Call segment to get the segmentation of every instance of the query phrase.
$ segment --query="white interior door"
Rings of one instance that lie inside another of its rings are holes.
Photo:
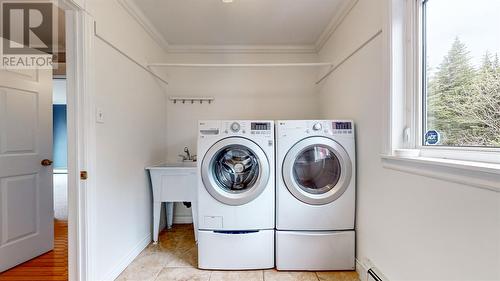
[[[42,160],[52,158],[52,75],[51,70],[0,70],[0,272],[4,271],[21,263],[53,249],[53,205],[52,166],[42,166]]]

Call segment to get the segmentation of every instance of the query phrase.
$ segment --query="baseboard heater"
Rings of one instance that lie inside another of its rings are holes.
[[[388,281],[382,273],[377,269],[373,267],[369,269],[368,268],[367,275],[367,281]]]

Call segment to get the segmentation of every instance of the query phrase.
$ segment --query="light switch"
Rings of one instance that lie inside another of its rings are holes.
[[[102,108],[97,108],[96,111],[96,122],[99,123],[104,123],[104,114]]]

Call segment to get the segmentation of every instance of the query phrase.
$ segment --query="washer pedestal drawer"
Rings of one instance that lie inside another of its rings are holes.
[[[276,268],[279,270],[304,270],[308,271],[335,270],[355,270],[355,231],[276,231]]]
[[[199,268],[204,269],[209,269],[232,270],[239,269],[243,270],[250,269],[265,269],[274,267],[274,230],[246,231],[239,231],[225,232],[200,230],[198,233],[198,260]]]

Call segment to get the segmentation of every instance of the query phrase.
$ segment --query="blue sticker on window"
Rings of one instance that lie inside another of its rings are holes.
[[[439,143],[440,139],[440,134],[436,131],[434,130],[430,130],[426,132],[425,137],[425,144],[428,145],[435,145]]]

